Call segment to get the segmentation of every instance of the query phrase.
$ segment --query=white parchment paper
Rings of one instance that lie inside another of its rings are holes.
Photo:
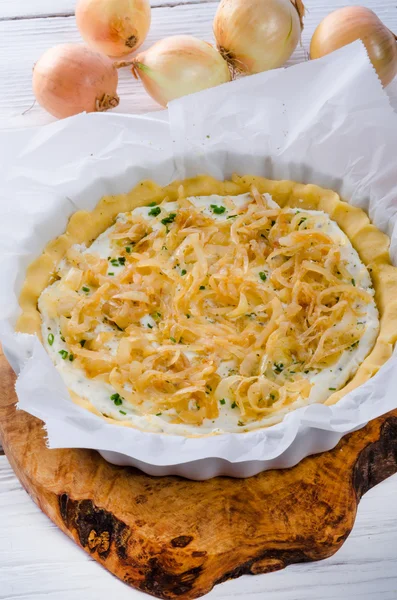
[[[397,119],[361,44],[357,42],[323,59],[247,78],[172,102],[167,113],[149,117],[102,115],[82,115],[41,128],[0,134],[0,316],[0,339],[8,359],[19,376],[16,385],[20,408],[45,421],[50,448],[77,447],[117,452],[152,465],[177,465],[207,458],[218,458],[237,463],[248,461],[268,461],[285,454],[299,434],[305,433],[306,440],[319,431],[347,433],[397,406],[397,354],[386,364],[375,377],[332,407],[314,405],[294,411],[275,427],[244,434],[230,434],[202,439],[147,433],[110,424],[73,404],[62,380],[37,337],[13,333],[18,312],[18,297],[27,265],[40,254],[46,243],[64,231],[68,218],[78,209],[92,209],[103,195],[126,192],[141,180],[149,178],[164,186],[175,179],[201,174],[209,174],[221,179],[230,177],[233,172],[283,178],[330,187],[342,194],[346,200],[367,210],[373,222],[390,236],[392,260],[397,264]],[[302,443],[298,454],[301,459],[310,445]]]

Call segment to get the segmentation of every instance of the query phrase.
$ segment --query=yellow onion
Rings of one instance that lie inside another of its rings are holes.
[[[138,49],[146,37],[149,30],[151,19],[151,10],[149,0],[78,0],[76,8],[76,20],[78,28],[84,40],[94,49],[112,57],[122,57]]]
[[[221,0],[214,21],[214,33],[219,50],[235,71],[245,74],[253,74],[282,66],[288,59],[295,49],[300,39],[303,26],[304,6],[301,0]]]
[[[310,54],[312,59],[319,58],[336,50],[356,40],[361,39],[366,47],[369,57],[382,82],[386,86],[397,75],[397,48],[396,37],[370,9],[358,6],[352,6],[339,9],[328,15],[319,25],[315,31],[311,41]]]
[[[89,112],[104,111],[116,107],[119,103],[119,98],[117,94],[118,76],[117,70],[109,58],[91,50],[83,44],[65,44],[51,48],[45,52],[34,66],[33,75],[33,88],[34,94],[39,104],[55,117],[62,118],[74,115],[84,111]]]
[[[132,65],[133,74],[140,78],[146,90],[153,99],[164,107],[170,101],[180,97],[225,83],[231,80],[231,74],[227,63],[212,45],[189,35],[181,35],[163,39],[128,63],[120,63],[116,66],[123,66]]]

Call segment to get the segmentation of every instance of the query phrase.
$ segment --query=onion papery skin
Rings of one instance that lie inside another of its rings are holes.
[[[76,7],[76,23],[83,38],[90,47],[111,57],[123,57],[137,50],[146,38],[150,27],[151,19],[151,9],[149,0],[79,0]]]
[[[219,51],[230,64],[235,71],[242,74],[253,74],[280,67],[288,60],[300,40],[303,24],[304,7],[301,1],[285,0],[221,0],[214,21],[214,33]]]
[[[312,37],[310,49],[310,58],[315,59],[320,58],[334,51],[359,39],[363,42],[373,65],[385,87],[393,80],[397,73],[397,46],[396,37],[382,22],[373,11],[367,8],[358,6],[340,8],[330,14],[319,24]]]
[[[212,45],[191,36],[186,35],[166,38],[158,42],[146,51],[138,55],[133,62],[133,73],[140,78],[148,94],[156,101],[164,107],[171,101],[180,97],[231,81],[231,73],[227,63]]]
[[[58,118],[63,118],[75,115],[82,112],[102,112],[115,107],[119,104],[119,98],[117,94],[118,72],[111,60],[107,57],[91,50],[83,44],[65,44],[51,48],[45,52],[34,66],[33,75],[33,89],[36,99],[49,113]]]

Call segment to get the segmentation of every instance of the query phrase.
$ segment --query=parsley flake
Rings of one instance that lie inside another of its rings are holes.
[[[148,214],[150,216],[156,217],[157,216],[161,213],[161,208],[157,206],[156,206],[150,210]]]
[[[123,402],[123,400],[119,393],[115,393],[110,396],[110,398],[114,403],[117,406],[121,405]]]
[[[51,332],[49,335],[48,333],[48,339],[47,337],[48,343],[51,347],[52,346],[54,342],[54,336]]]
[[[221,399],[220,402],[221,405],[225,405],[226,404],[226,400],[225,399]]]
[[[164,226],[165,225],[173,223],[177,215],[175,214],[177,213],[171,213],[166,217],[161,220],[161,222]]]
[[[266,281],[267,277],[267,276],[265,272],[261,272],[260,271],[259,276],[262,281]]]
[[[213,213],[216,214],[222,214],[226,212],[226,208],[224,206],[220,206],[212,204],[211,203],[210,208],[211,208]]]

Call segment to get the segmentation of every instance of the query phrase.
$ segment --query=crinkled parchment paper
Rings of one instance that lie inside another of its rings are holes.
[[[317,184],[334,189],[348,201],[365,209],[376,226],[391,236],[391,257],[397,265],[397,118],[359,41],[325,58],[281,70],[264,73],[174,101],[164,113],[150,117],[107,115],[81,115],[42,128],[0,133],[1,186],[0,191],[0,339],[8,359],[19,376],[16,385],[20,408],[45,421],[50,448],[69,447],[91,448],[104,451],[106,457],[124,464],[135,464],[154,474],[176,473],[203,479],[222,472],[243,477],[268,468],[291,466],[307,455],[333,447],[342,435],[397,407],[397,357],[396,353],[375,377],[333,406],[314,405],[294,411],[275,427],[243,434],[228,434],[201,439],[155,434],[109,424],[72,403],[65,385],[37,338],[12,332],[19,311],[18,298],[27,265],[40,254],[46,243],[64,231],[68,218],[78,209],[92,209],[103,195],[127,192],[141,180],[149,178],[164,186],[176,179],[207,173],[223,180],[235,172]]]

